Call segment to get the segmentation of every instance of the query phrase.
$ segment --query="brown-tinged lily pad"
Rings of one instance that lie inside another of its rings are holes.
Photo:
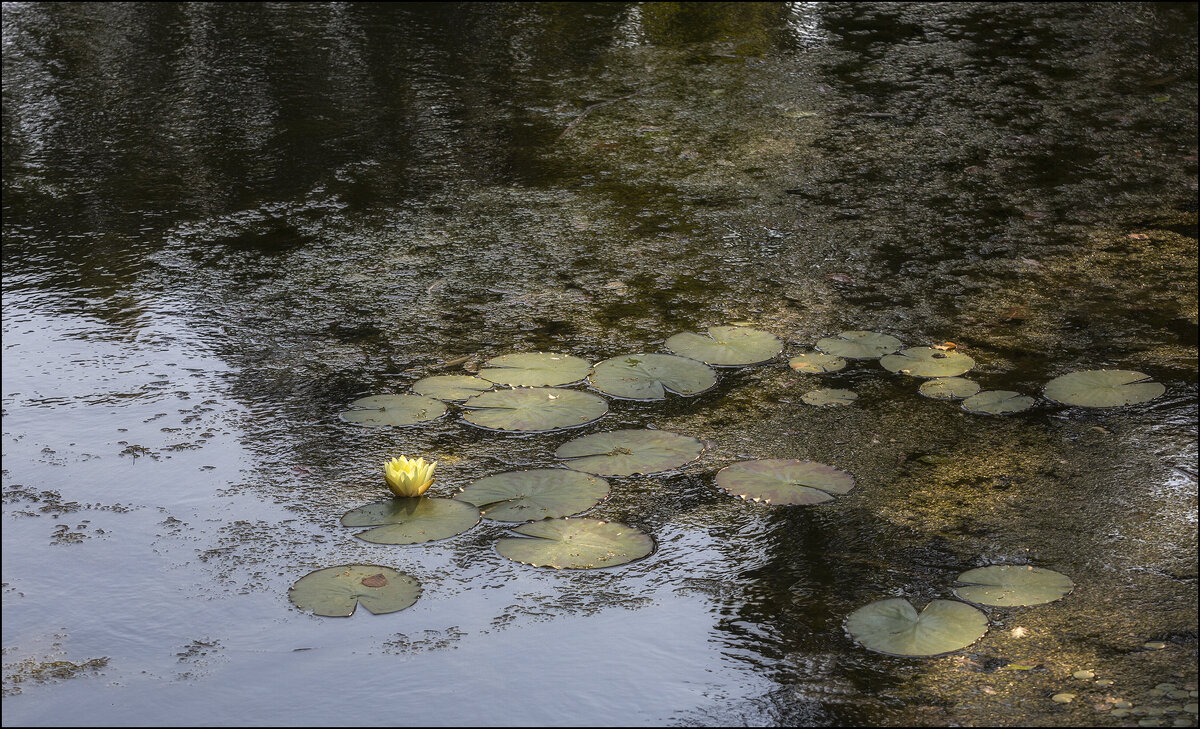
[[[821,407],[832,407],[851,405],[857,400],[858,395],[850,390],[827,388],[820,388],[804,393],[801,397],[802,401],[810,405]]]
[[[420,582],[412,576],[384,566],[354,564],[317,570],[301,578],[289,590],[289,599],[299,608],[321,616],[344,617],[352,615],[359,604],[375,615],[403,610],[416,602],[422,592]]]
[[[436,419],[446,412],[446,405],[440,401],[416,395],[377,395],[363,398],[350,403],[350,410],[341,413],[340,417],[347,422],[368,426],[407,426]]]
[[[490,382],[474,376],[464,375],[439,375],[420,379],[412,385],[412,391],[419,395],[445,401],[461,401],[492,389],[494,385]]]
[[[846,629],[853,639],[869,650],[890,655],[920,657],[940,655],[962,649],[978,641],[988,631],[988,620],[983,612],[962,602],[939,599],[932,600],[920,613],[904,598],[891,598],[871,603],[851,613],[846,620]]]
[[[712,388],[716,383],[716,373],[710,366],[691,358],[661,354],[630,354],[611,358],[598,363],[589,377],[589,383],[594,389],[616,398],[636,400],[665,399],[667,391],[682,395],[694,395]]]
[[[565,461],[570,469],[603,476],[627,476],[637,474],[651,474],[678,468],[700,457],[704,447],[698,439],[667,431],[630,429],[605,432],[581,437],[563,444],[555,452],[556,457]]]
[[[817,341],[816,348],[828,354],[847,359],[876,359],[896,351],[902,347],[901,341],[890,335],[875,332],[863,331],[845,331],[833,337],[827,337]]]
[[[666,340],[665,346],[676,354],[716,366],[745,366],[762,363],[775,358],[782,350],[782,341],[772,333],[748,327],[734,326],[714,326],[709,328],[708,335],[685,333],[674,335]]]
[[[569,516],[588,510],[607,498],[609,491],[609,482],[596,476],[578,471],[565,469],[533,469],[498,474],[482,478],[466,487],[456,498],[475,505],[481,509],[485,518],[499,521],[518,522]]]
[[[593,394],[571,390],[547,387],[543,388],[521,388],[485,392],[464,402],[464,419],[473,425],[489,429],[507,431],[537,432],[582,426],[597,420],[607,412],[608,406],[604,399]]]
[[[846,367],[847,362],[843,357],[817,352],[809,352],[799,354],[789,360],[789,366],[794,370],[801,372],[813,374],[821,374],[839,371]]]
[[[343,525],[349,527],[375,526],[354,536],[372,543],[398,545],[420,543],[448,538],[465,532],[480,522],[481,516],[479,509],[472,504],[452,499],[423,497],[395,498],[370,504],[350,510],[340,519]]]
[[[925,378],[954,377],[965,373],[975,366],[975,361],[967,355],[954,351],[945,351],[930,347],[912,347],[881,358],[880,362],[882,366],[890,371]]]
[[[648,555],[654,550],[654,540],[649,536],[627,525],[585,518],[561,518],[536,521],[514,528],[513,532],[525,536],[499,539],[496,550],[506,558],[534,566],[561,569],[588,569],[609,567],[630,562]]]
[[[493,358],[487,361],[479,372],[480,377],[491,382],[512,387],[548,387],[576,383],[582,381],[587,375],[591,367],[588,361],[571,355],[548,353],[514,353]]]
[[[831,500],[833,496],[845,494],[854,488],[855,480],[849,473],[825,464],[797,459],[763,459],[736,463],[719,471],[716,476],[716,484],[727,492],[742,499],[781,505],[807,505],[820,503]]]
[[[1125,370],[1093,370],[1072,373],[1055,378],[1046,385],[1043,393],[1048,399],[1062,404],[1086,407],[1114,407],[1146,402],[1162,395],[1166,388],[1160,383],[1150,380],[1150,376],[1140,372]]]

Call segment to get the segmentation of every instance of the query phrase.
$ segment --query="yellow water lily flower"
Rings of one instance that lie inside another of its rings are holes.
[[[384,463],[384,472],[388,487],[397,497],[408,498],[420,496],[428,490],[433,481],[433,473],[437,462],[427,463],[423,458],[411,459],[404,456],[400,456]]]

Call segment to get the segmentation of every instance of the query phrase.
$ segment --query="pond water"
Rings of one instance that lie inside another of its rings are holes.
[[[1155,4],[45,4],[3,5],[3,648],[5,725],[492,725],[701,724],[1052,725],[1194,724],[1197,650],[1197,42],[1195,5]],[[650,557],[609,570],[553,571],[510,562],[494,551],[507,526],[488,521],[453,539],[402,548],[361,542],[337,521],[345,511],[385,496],[380,462],[401,454],[437,459],[440,497],[491,473],[553,465],[556,447],[582,434],[650,426],[697,437],[708,446],[700,460],[664,475],[612,479],[613,496],[587,515],[640,528],[658,543]],[[603,419],[577,430],[518,436],[472,428],[457,412],[412,428],[359,428],[337,417],[354,398],[406,389],[424,375],[468,373],[501,353],[554,351],[590,360],[661,350],[668,336],[743,321],[783,339],[784,355],[763,366],[721,370],[715,389],[659,402],[611,401]],[[875,599],[949,599],[956,575],[987,564],[1032,564],[1069,575],[1075,592],[1040,608],[988,608],[990,632],[967,650],[915,660],[867,652],[843,632],[845,616]],[[985,386],[1040,397],[1032,410],[1008,416],[975,415],[917,393],[917,381],[865,361],[823,377],[791,371],[785,360],[833,333],[883,331],[912,346],[953,342],[979,364],[969,376]],[[425,593],[404,612],[323,619],[295,609],[287,588],[311,570],[348,563],[386,564],[421,579]],[[814,507],[767,506],[732,498],[713,484],[718,469],[749,458],[804,458],[853,473],[854,491]],[[1068,371],[1138,369],[1168,388],[1147,404],[1096,411],[1040,400],[1045,382]],[[818,387],[852,389],[859,398],[847,407],[813,408],[800,397]]]

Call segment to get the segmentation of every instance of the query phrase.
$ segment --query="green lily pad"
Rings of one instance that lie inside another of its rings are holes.
[[[935,399],[947,400],[968,398],[980,391],[980,385],[974,381],[959,377],[939,377],[923,382],[919,388],[920,394]]]
[[[1075,585],[1067,576],[1050,570],[1021,565],[994,565],[970,570],[960,575],[957,580],[968,585],[953,590],[961,598],[977,604],[1004,607],[1037,605],[1055,601],[1070,593]]]
[[[359,532],[355,536],[366,541],[379,544],[415,544],[448,538],[465,532],[480,522],[481,516],[479,509],[471,504],[459,500],[425,497],[395,498],[355,508],[343,515],[341,522],[346,527],[372,526],[376,528]]]
[[[819,352],[806,352],[789,359],[789,366],[794,370],[814,374],[823,374],[838,371],[844,368],[847,363],[844,358]]]
[[[666,339],[665,346],[676,354],[716,366],[744,366],[762,363],[775,358],[782,350],[782,341],[772,333],[747,327],[731,326],[714,326],[709,328],[707,336],[693,333],[681,333]]]
[[[602,398],[589,393],[555,388],[520,388],[486,392],[465,401],[463,418],[473,425],[494,430],[535,432],[582,426],[601,418],[608,410],[607,402]]]
[[[708,390],[716,384],[716,373],[708,365],[693,359],[673,355],[655,354],[631,354],[611,358],[598,363],[589,377],[590,386],[601,392],[617,398],[639,400],[665,399],[667,390],[682,395],[693,395]]]
[[[591,367],[590,363],[578,357],[569,355],[549,353],[515,353],[501,356],[488,360],[478,374],[481,378],[499,384],[515,387],[543,387],[569,384],[583,381]]]
[[[479,507],[486,518],[499,521],[518,522],[568,516],[586,511],[604,500],[609,495],[609,484],[604,479],[578,471],[562,469],[534,469],[493,475],[474,482],[455,497]]]
[[[852,391],[841,389],[820,388],[804,393],[800,399],[807,404],[821,407],[832,406],[843,406],[852,404],[859,397]]]
[[[963,409],[970,413],[999,415],[1024,411],[1032,407],[1035,403],[1033,398],[1017,392],[1000,390],[1002,391],[984,391],[965,399],[962,404]]]
[[[442,375],[423,378],[412,384],[412,391],[416,394],[445,401],[461,401],[492,389],[493,383],[474,376],[462,375]]]
[[[341,418],[348,422],[369,426],[402,426],[411,425],[436,419],[445,413],[447,405],[437,400],[415,395],[377,395],[359,399],[350,404],[351,410],[341,413]]]
[[[901,341],[892,336],[880,333],[864,331],[845,331],[834,337],[823,338],[817,342],[816,347],[825,353],[848,359],[876,359],[896,351],[902,347]]]
[[[962,649],[978,641],[988,631],[988,620],[983,612],[965,603],[950,600],[936,599],[930,602],[920,614],[904,598],[892,598],[871,603],[851,613],[846,622],[846,628],[852,638],[869,650],[896,656],[935,656]]]
[[[855,482],[851,475],[832,466],[815,462],[795,459],[764,459],[737,463],[718,471],[715,479],[718,486],[727,492],[742,499],[781,505],[807,505],[820,503],[831,500],[834,494],[839,495],[847,493],[854,488]]]
[[[1046,398],[1062,404],[1089,407],[1112,407],[1146,402],[1162,395],[1166,389],[1164,385],[1150,380],[1149,375],[1140,372],[1124,370],[1093,370],[1072,373],[1055,378],[1048,383],[1043,391]]]
[[[514,532],[531,538],[503,538],[497,542],[497,551],[506,558],[535,566],[575,569],[587,569],[608,567],[626,563],[649,555],[654,550],[654,542],[651,537],[633,528],[620,524],[585,518],[563,518],[536,521],[514,528]]]
[[[930,378],[953,377],[963,374],[975,366],[975,361],[967,355],[953,351],[943,351],[928,347],[912,347],[884,357],[880,361],[881,365],[888,370],[917,377]]]
[[[398,611],[414,605],[421,593],[420,581],[411,576],[387,567],[355,564],[317,570],[301,578],[289,590],[289,598],[299,609],[311,611],[318,616],[343,617],[352,615],[359,604],[373,614],[379,615]]]
[[[556,457],[567,461],[567,466],[574,470],[605,476],[626,476],[636,474],[649,474],[675,469],[699,458],[704,447],[697,439],[667,431],[630,429],[605,432],[584,436],[563,444],[555,452]]]

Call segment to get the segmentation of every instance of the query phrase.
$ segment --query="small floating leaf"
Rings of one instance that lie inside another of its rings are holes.
[[[1075,694],[1067,693],[1058,693],[1051,697],[1054,702],[1064,704],[1072,702],[1076,696]]]
[[[942,351],[929,347],[912,347],[884,357],[880,361],[881,365],[890,371],[925,378],[953,377],[964,373],[975,367],[975,362],[971,357],[956,351]]]
[[[968,398],[980,391],[980,385],[974,381],[959,377],[940,377],[924,381],[919,388],[919,393],[931,398],[947,400]]]
[[[965,399],[962,405],[963,409],[970,413],[996,415],[1020,412],[1031,408],[1035,402],[1033,398],[1017,392],[999,390],[1001,391],[984,391]]]
[[[571,469],[604,476],[623,476],[655,473],[678,468],[700,457],[704,447],[697,439],[667,431],[630,429],[612,431],[584,436],[563,444],[555,452],[556,457],[567,461],[567,466]]]
[[[938,599],[931,601],[919,615],[906,599],[892,598],[875,602],[858,609],[847,618],[846,628],[853,638],[869,650],[896,656],[933,656],[955,651],[968,646],[980,639],[988,630],[988,620],[981,611],[962,602]]]
[[[1095,673],[1093,671],[1085,669],[1081,669],[1076,671],[1072,674],[1074,678],[1079,679],[1091,679],[1095,677]]]
[[[520,388],[486,392],[465,401],[463,418],[472,425],[497,430],[534,432],[581,426],[599,419],[607,412],[608,406],[604,399],[590,393],[554,388]]]
[[[762,501],[770,504],[793,505],[805,505],[821,503],[833,499],[833,494],[842,495],[853,489],[855,482],[851,475],[832,466],[815,462],[795,459],[763,459],[737,463],[727,467],[718,472],[715,479],[718,486],[732,495],[757,502]]]
[[[816,347],[825,353],[848,359],[876,359],[901,349],[902,343],[896,338],[886,334],[864,331],[843,331],[835,337],[823,338],[817,342]]]
[[[487,476],[467,486],[456,498],[473,504],[480,508],[486,518],[499,521],[518,522],[568,516],[582,512],[595,506],[608,496],[609,484],[604,479],[578,471],[563,469],[534,469]]]
[[[564,518],[536,521],[514,528],[514,532],[531,538],[505,538],[498,541],[496,550],[506,558],[535,566],[576,569],[602,568],[626,563],[649,555],[655,549],[652,538],[636,529],[620,524],[585,518],[568,519]]]
[[[691,333],[678,334],[666,339],[665,346],[677,354],[712,365],[721,366],[744,366],[762,363],[775,358],[782,350],[782,343],[779,338],[768,332],[747,327],[731,326],[714,326],[709,328],[707,336]]]
[[[479,509],[468,503],[451,499],[418,497],[414,498],[394,498],[356,508],[343,515],[341,522],[346,527],[372,526],[376,528],[359,532],[355,536],[366,541],[379,544],[415,544],[448,538],[464,532],[478,524],[481,517]]]
[[[708,365],[693,359],[673,355],[655,354],[631,354],[610,358],[597,364],[589,378],[591,386],[601,392],[617,398],[640,400],[665,399],[667,390],[682,395],[694,395],[709,389],[716,384],[716,373]]]
[[[446,401],[461,401],[479,394],[484,391],[492,389],[493,383],[474,376],[462,375],[440,375],[420,379],[412,385],[412,391],[419,395]]]
[[[833,406],[843,406],[852,404],[859,397],[852,390],[821,388],[804,393],[800,399],[807,404],[820,407]]]
[[[569,384],[581,381],[586,377],[591,366],[587,361],[575,356],[549,353],[518,353],[501,356],[488,360],[478,374],[484,379],[494,383],[516,387],[542,387]]]
[[[838,371],[844,368],[847,364],[846,360],[840,357],[819,352],[806,352],[789,359],[789,366],[794,370],[814,374],[820,374]]]
[[[1051,570],[1022,565],[994,565],[967,571],[958,577],[958,581],[968,585],[954,589],[958,597],[978,604],[1003,607],[1038,605],[1055,601],[1070,593],[1075,585],[1067,576]]]
[[[1044,395],[1049,399],[1063,404],[1087,407],[1112,407],[1146,402],[1164,394],[1166,387],[1160,383],[1151,381],[1148,375],[1137,371],[1119,370],[1093,370],[1070,373],[1051,380],[1044,389]]]
[[[289,590],[289,598],[299,609],[312,611],[317,615],[333,617],[351,616],[359,604],[373,614],[384,614],[398,611],[413,605],[422,593],[419,581],[407,574],[383,566],[358,564],[327,568],[315,571],[301,578]]]
[[[415,395],[377,395],[359,399],[350,404],[351,410],[341,413],[341,418],[348,422],[370,426],[405,426],[436,419],[445,413],[447,405],[437,400]]]

